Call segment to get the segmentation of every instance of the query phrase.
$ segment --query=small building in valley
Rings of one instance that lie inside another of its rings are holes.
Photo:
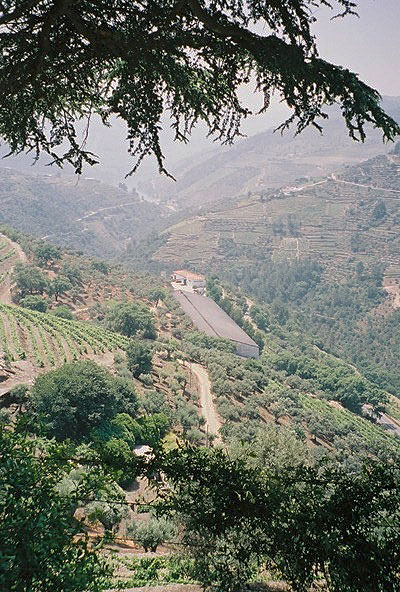
[[[191,292],[180,290],[174,290],[174,297],[179,303],[186,314],[190,317],[197,329],[213,337],[218,337],[227,339],[234,343],[237,355],[247,358],[259,358],[259,347],[255,341],[249,337],[245,331],[239,327],[235,321],[213,300],[207,297]]]
[[[193,289],[204,289],[206,286],[206,278],[202,275],[186,270],[177,270],[172,273],[171,278],[173,282],[186,286]]]

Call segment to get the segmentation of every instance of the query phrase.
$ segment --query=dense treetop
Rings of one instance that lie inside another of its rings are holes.
[[[385,138],[392,138],[399,133],[399,126],[381,110],[379,94],[358,79],[355,73],[320,59],[312,29],[319,7],[331,8],[333,16],[347,16],[355,11],[357,3],[350,0],[270,0],[262,2],[258,0],[189,0],[145,1],[107,0],[8,0],[0,4],[0,137],[7,141],[12,152],[29,149],[37,153],[48,152],[57,163],[69,162],[79,171],[84,161],[93,163],[95,158],[87,151],[75,128],[76,120],[90,121],[92,114],[98,114],[105,124],[114,114],[127,122],[129,147],[137,165],[146,154],[154,154],[162,171],[163,157],[159,139],[161,118],[167,111],[177,140],[185,141],[193,126],[200,121],[205,122],[211,134],[228,143],[239,133],[241,120],[250,113],[238,97],[238,90],[243,84],[254,83],[264,97],[264,109],[268,107],[273,92],[285,100],[293,113],[283,128],[294,122],[299,131],[325,117],[324,106],[339,103],[351,137],[365,139],[364,125],[369,122],[382,129]]]
[[[137,407],[137,400],[133,387],[121,378],[115,378],[103,368],[88,360],[83,360],[78,362],[65,365],[37,378],[33,387],[30,400],[30,407],[41,423],[45,434],[61,440],[67,438],[78,441],[88,436],[91,430],[107,420],[111,420],[116,414],[126,412],[134,415]]]

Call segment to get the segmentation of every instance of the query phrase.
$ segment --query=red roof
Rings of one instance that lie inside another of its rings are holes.
[[[179,275],[186,278],[186,279],[195,280],[202,281],[200,280],[205,280],[205,277],[203,275],[197,274],[187,270],[176,270],[178,271],[173,271],[174,275]]]

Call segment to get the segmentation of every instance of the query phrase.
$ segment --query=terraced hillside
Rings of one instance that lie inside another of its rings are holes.
[[[171,263],[201,267],[217,260],[255,258],[254,254],[280,260],[295,260],[311,257],[337,269],[338,273],[344,273],[348,265],[354,266],[358,261],[369,262],[378,258],[384,265],[388,276],[396,280],[400,277],[399,261],[400,253],[400,157],[393,154],[374,158],[358,166],[348,167],[342,174],[332,175],[309,182],[298,183],[278,189],[254,193],[238,199],[233,203],[221,202],[212,208],[209,213],[180,222],[166,231],[164,244],[154,253],[153,258],[166,264]]]
[[[290,130],[282,135],[270,129],[236,143],[232,146],[202,152],[194,159],[188,159],[173,167],[173,175],[177,179],[176,183],[163,177],[153,178],[145,185],[145,192],[154,198],[172,202],[177,208],[198,207],[207,207],[221,199],[230,200],[249,191],[254,192],[273,187],[278,188],[285,184],[292,183],[301,177],[314,177],[328,174],[332,171],[347,164],[357,163],[375,156],[392,148],[383,146],[379,133],[373,129],[368,130],[366,142],[362,144],[352,141],[349,137],[338,113],[333,110],[330,114],[330,120],[321,122],[325,132],[321,135],[317,130],[307,129],[295,138]],[[384,108],[396,119],[400,119],[400,97],[386,97],[383,101]]]

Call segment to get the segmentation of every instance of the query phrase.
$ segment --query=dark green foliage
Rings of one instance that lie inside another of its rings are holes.
[[[312,341],[321,348],[351,362],[379,387],[396,393],[400,387],[399,373],[395,370],[400,365],[400,312],[395,310],[384,315],[376,314],[375,309],[384,301],[386,294],[382,288],[383,270],[379,263],[368,267],[359,262],[353,268],[349,266],[347,276],[341,281],[331,282],[329,269],[321,276],[321,265],[314,262],[283,264],[261,261],[256,263],[240,264],[221,267],[221,276],[257,300],[256,306],[250,309],[250,315],[259,328],[271,332],[276,336],[291,341],[294,331],[300,331],[306,340]]]
[[[103,261],[98,260],[92,262],[92,268],[101,273],[105,275],[106,275],[110,272],[110,268],[108,264],[107,263]]]
[[[139,470],[138,460],[134,450],[135,444],[146,444],[158,449],[169,427],[169,422],[166,416],[162,414],[157,414],[147,417],[134,418],[127,413],[119,413],[111,420],[107,420],[91,431],[90,436],[104,464],[111,469],[114,479],[122,486],[129,484],[137,477]]]
[[[235,351],[235,345],[230,341],[226,339],[209,336],[203,333],[195,331],[190,331],[184,333],[184,342],[192,345],[197,348],[210,349],[215,349],[220,351],[224,351],[232,353]]]
[[[365,403],[369,403],[382,412],[387,401],[387,395],[384,391],[355,373],[352,369],[340,362],[327,364],[322,361],[302,356],[296,357],[287,352],[282,352],[281,354],[271,358],[274,367],[278,370],[283,370],[289,375],[295,374],[301,378],[314,381],[315,386],[332,398],[341,402],[352,411],[359,413]]]
[[[140,441],[148,444],[154,448],[160,448],[163,439],[167,433],[170,423],[168,417],[163,413],[156,413],[152,415],[144,417],[139,419],[140,431]]]
[[[30,401],[30,407],[41,427],[46,435],[53,436],[60,440],[67,438],[77,441],[81,441],[88,437],[93,429],[101,425],[104,421],[113,419],[118,413],[128,413],[134,416],[137,406],[137,398],[132,386],[122,379],[115,378],[107,371],[91,361],[81,361],[68,364],[38,377],[35,382],[31,392]]]
[[[168,413],[169,409],[165,395],[163,393],[153,390],[149,390],[151,391],[146,391],[140,399],[140,405],[144,408],[145,412],[149,415],[160,412],[164,413]]]
[[[6,430],[0,430],[0,463],[1,485],[0,508],[0,537],[1,541],[0,564],[0,589],[5,592],[41,592],[45,591],[82,592],[99,591],[104,588],[105,578],[109,572],[104,559],[89,543],[84,525],[73,517],[76,508],[82,505],[80,500],[93,498],[106,483],[101,466],[97,466],[83,473],[78,487],[73,487],[67,492],[60,491],[60,483],[68,477],[77,465],[73,460],[76,451],[68,445],[51,443],[21,436]]]
[[[16,285],[20,297],[24,297],[28,294],[34,294],[36,293],[43,294],[47,287],[47,282],[46,278],[38,268],[30,264],[17,263],[14,270],[12,278]]]
[[[51,311],[55,316],[69,320],[73,320],[74,318],[73,312],[72,312],[71,308],[66,305],[60,305]]]
[[[229,592],[243,588],[261,564],[278,570],[296,592],[306,592],[323,577],[330,592],[395,592],[398,588],[398,576],[400,532],[396,525],[400,511],[399,472],[394,467],[371,464],[356,475],[325,463],[317,467],[267,468],[262,471],[246,466],[242,458],[233,461],[223,450],[188,449],[171,451],[162,462],[162,469],[174,488],[161,513],[178,519],[185,527],[184,539],[194,558],[196,576],[203,585]]]
[[[50,296],[54,295],[56,301],[58,301],[59,297],[69,291],[73,287],[69,280],[65,277],[58,275],[54,279],[50,281],[48,289]]]
[[[27,295],[19,301],[19,304],[24,307],[29,309],[34,310],[41,312],[46,312],[48,307],[47,301],[42,297],[38,295]]]
[[[131,339],[126,350],[127,358],[127,364],[134,377],[138,378],[142,374],[149,374],[152,370],[152,353],[151,349],[147,344],[137,340]]]
[[[169,114],[176,139],[185,141],[196,122],[205,122],[211,134],[226,142],[231,142],[240,132],[240,122],[250,113],[237,94],[244,84],[254,80],[267,108],[273,91],[288,104],[292,114],[281,129],[295,122],[298,133],[310,124],[320,128],[321,119],[327,118],[323,107],[338,102],[351,137],[365,139],[365,125],[369,122],[382,129],[384,138],[395,138],[400,128],[380,107],[380,95],[361,81],[355,73],[320,59],[312,29],[318,7],[332,5],[344,16],[354,11],[357,3],[350,0],[300,0],[227,2],[220,0],[210,3],[193,0],[186,2],[132,2],[106,1],[53,4],[40,1],[19,2],[12,0],[0,10],[0,25],[4,27],[0,40],[0,136],[5,139],[13,153],[28,149],[37,154],[44,150],[56,163],[70,162],[79,173],[84,162],[92,164],[97,160],[85,147],[75,127],[76,120],[88,120],[96,113],[105,124],[114,115],[127,122],[129,150],[138,163],[149,153],[156,156],[160,170],[164,170],[162,150],[160,146],[160,125],[165,109]],[[261,33],[264,22],[267,28],[265,34]]]
[[[81,284],[83,279],[81,270],[77,264],[72,262],[67,261],[61,266],[60,274],[64,277],[68,279],[72,286],[79,285]]]
[[[146,552],[150,550],[152,552],[156,552],[158,546],[165,542],[171,541],[176,532],[174,527],[171,523],[164,519],[160,519],[150,518],[148,521],[139,523],[131,522],[127,527],[127,532],[130,537],[134,537],[135,540],[141,544]]]
[[[35,258],[40,266],[46,266],[50,263],[60,259],[61,257],[61,251],[60,247],[55,246],[48,243],[40,242],[35,246],[34,250],[34,254]]]
[[[156,333],[153,315],[147,307],[142,302],[132,302],[128,303],[115,303],[106,314],[106,324],[109,329],[123,334],[129,337],[139,334],[146,338],[155,339]]]

